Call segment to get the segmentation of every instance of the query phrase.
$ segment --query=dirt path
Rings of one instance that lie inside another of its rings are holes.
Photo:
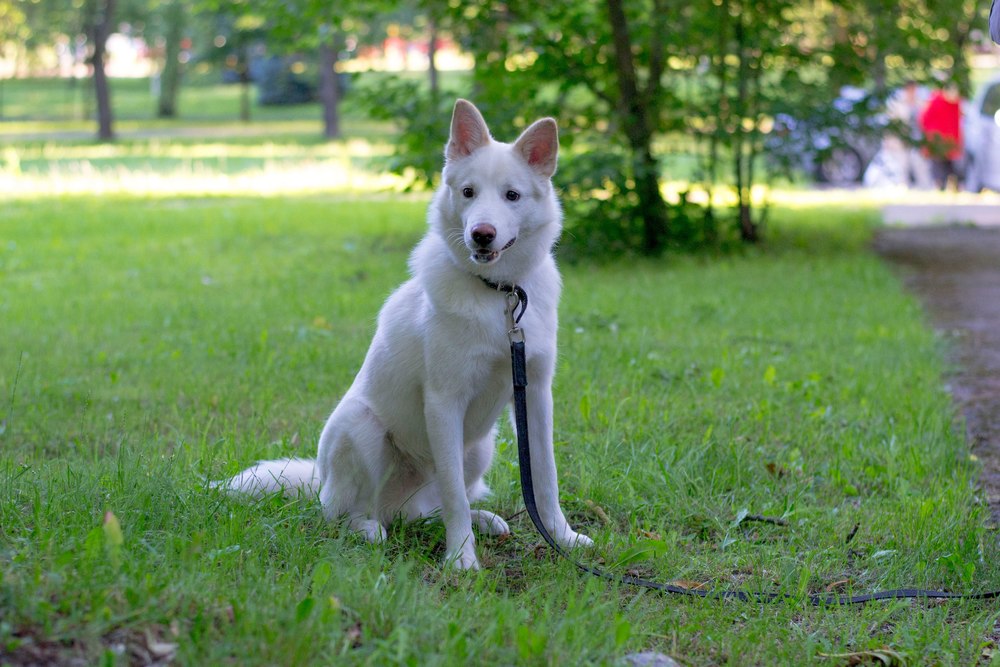
[[[994,522],[1000,525],[1000,227],[947,226],[885,229],[878,234],[875,243],[876,251],[899,268],[906,285],[922,299],[935,326],[954,340],[952,361],[958,367],[949,382],[953,396],[966,417],[968,434],[975,453],[983,463],[981,483],[987,493]]]

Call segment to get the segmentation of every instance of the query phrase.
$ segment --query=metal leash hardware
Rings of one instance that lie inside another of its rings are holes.
[[[519,285],[510,283],[494,282],[482,276],[479,276],[480,280],[489,288],[497,291],[502,292],[506,295],[506,306],[505,311],[508,321],[508,331],[512,331],[516,329],[527,308],[528,302],[528,296],[526,291]]]
[[[526,308],[526,300],[523,301],[519,292],[524,292],[520,287],[506,293],[506,303],[505,314],[507,322],[507,332],[508,340],[512,345],[516,343],[524,344],[524,331],[517,325],[523,315]],[[515,313],[519,305],[521,306],[520,312],[515,318]]]
[[[560,556],[584,572],[611,582],[622,583],[672,594],[710,599],[765,603],[795,599],[793,595],[771,592],[694,589],[671,584],[651,581],[630,575],[617,575],[579,562],[555,541],[542,522],[535,499],[531,471],[530,446],[528,434],[526,389],[527,383],[526,357],[523,331],[518,325],[527,305],[527,293],[519,285],[498,285],[482,279],[488,286],[507,293],[505,313],[511,349],[514,417],[522,492],[526,512],[543,540]],[[908,588],[887,590],[862,595],[810,594],[806,598],[814,606],[824,605],[837,606],[864,604],[873,601],[895,599],[949,599],[986,600],[1000,597],[1000,590],[968,594]]]

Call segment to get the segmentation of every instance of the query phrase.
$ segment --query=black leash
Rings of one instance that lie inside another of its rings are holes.
[[[605,580],[656,590],[666,593],[712,599],[731,599],[747,602],[769,603],[784,600],[792,600],[796,597],[786,594],[737,590],[707,590],[687,588],[671,584],[652,581],[630,575],[617,575],[579,562],[554,540],[542,523],[535,500],[531,471],[526,398],[527,375],[524,333],[518,324],[527,306],[527,293],[518,285],[492,282],[482,278],[485,285],[507,294],[506,314],[512,361],[513,398],[521,484],[526,512],[544,541],[558,554],[582,571]],[[852,605],[891,599],[952,599],[985,600],[1000,597],[1000,591],[967,594],[910,588],[885,590],[856,596],[828,594],[810,594],[806,597],[812,605]]]

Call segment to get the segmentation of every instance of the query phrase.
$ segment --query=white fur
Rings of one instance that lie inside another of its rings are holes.
[[[513,396],[503,294],[487,287],[480,278],[521,285],[529,295],[529,305],[521,322],[527,345],[529,425],[533,481],[539,512],[548,531],[564,546],[590,545],[593,541],[571,529],[560,506],[554,457],[551,384],[556,362],[557,307],[562,284],[551,251],[561,229],[561,211],[550,181],[555,168],[558,148],[556,123],[550,118],[535,122],[513,145],[494,141],[474,105],[461,99],[455,105],[442,182],[428,209],[429,230],[410,258],[411,278],[389,297],[379,315],[377,329],[361,370],[322,430],[316,464],[322,508],[328,519],[346,516],[351,527],[374,542],[385,538],[384,526],[396,516],[415,519],[439,513],[446,527],[446,561],[461,569],[478,568],[472,526],[493,535],[510,532],[506,522],[491,512],[470,509],[470,504],[489,493],[482,479],[493,458],[496,421]],[[261,462],[223,484],[230,490],[252,494],[314,486],[317,477],[305,460]],[[486,249],[478,249],[469,230],[478,223],[493,226],[497,236]],[[509,190],[521,195],[515,202],[508,199]]]
[[[320,489],[318,472],[314,460],[290,458],[267,461],[260,461],[254,466],[223,482],[210,482],[212,488],[222,488],[234,493],[257,497],[273,493],[299,491],[315,495]]]

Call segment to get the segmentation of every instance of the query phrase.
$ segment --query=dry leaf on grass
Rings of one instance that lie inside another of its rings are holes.
[[[611,525],[612,521],[610,517],[603,508],[592,501],[588,499],[589,500],[585,500],[585,504],[601,521],[607,525]]]
[[[831,592],[836,589],[842,587],[851,583],[851,579],[843,579],[831,583],[826,586],[825,589],[826,592]]]

